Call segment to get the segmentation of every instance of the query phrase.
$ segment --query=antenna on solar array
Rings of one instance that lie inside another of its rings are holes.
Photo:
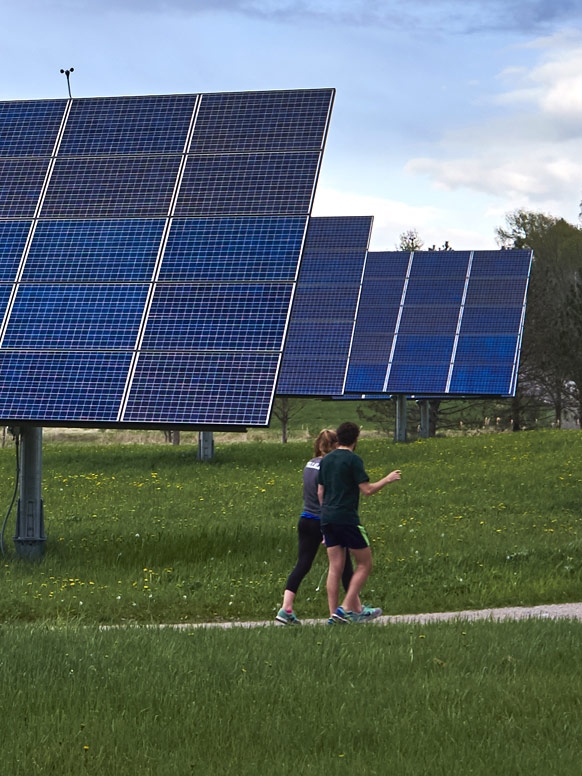
[[[68,69],[62,69],[60,70],[61,74],[65,74],[66,76],[68,89],[69,97],[70,98],[72,97],[70,85],[70,75],[73,71],[74,73],[74,69],[75,68],[71,67]]]

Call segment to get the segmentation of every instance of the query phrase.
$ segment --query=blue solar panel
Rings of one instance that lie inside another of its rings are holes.
[[[35,214],[49,165],[51,159],[0,158],[0,219],[31,219]]]
[[[277,390],[279,394],[308,395],[334,395],[342,392],[346,369],[346,355],[349,349],[358,302],[360,285],[372,224],[372,217],[337,217],[333,218],[312,218],[309,225],[294,304],[293,305]]]
[[[297,267],[297,256],[303,243],[305,224],[305,217],[234,217],[174,219],[164,255],[164,259],[160,274],[160,281],[228,281],[235,282],[243,280],[280,281],[293,281]]]
[[[2,251],[2,259],[0,263],[0,282],[11,282],[15,279],[20,263],[21,258],[30,229],[31,222],[4,222],[0,221],[0,244]]]
[[[54,170],[42,209],[42,218],[128,218],[135,217],[158,218],[167,216],[180,163],[180,156],[144,156],[85,157],[57,159]]]
[[[17,157],[50,156],[55,145],[66,104],[65,100],[47,100],[45,101],[20,101],[0,102],[0,157]]]
[[[152,353],[144,352],[140,356],[123,420],[140,426],[158,422],[160,417],[171,417],[176,424],[192,423],[193,406],[196,410],[196,423],[214,425],[247,425],[250,418],[262,417],[264,407],[270,403],[273,392],[273,376],[279,361],[279,354],[257,353]]]
[[[0,103],[0,249],[4,258],[0,275],[0,419],[58,424],[189,425],[267,425],[294,291],[334,95],[333,89],[232,94],[182,95]]]
[[[191,148],[192,153],[275,151],[302,151],[308,149],[319,151],[322,146],[330,106],[328,89],[308,92],[259,92],[254,94],[240,93],[205,95],[202,100],[196,123],[196,132]]]
[[[79,423],[115,423],[122,398],[125,379],[131,363],[131,353],[125,353],[21,351],[0,350],[0,417],[7,419],[24,419],[45,424],[49,420],[53,423],[63,423],[75,425]]]
[[[147,284],[21,284],[12,312],[9,325],[2,344],[2,349],[39,350],[131,350],[135,343],[148,289]]]
[[[208,283],[200,285],[188,284],[172,285],[158,284],[149,315],[141,350],[185,350],[189,351],[206,350],[271,350],[278,351],[284,332],[292,290],[292,284],[258,283],[235,284],[231,283]]]
[[[175,216],[182,217],[235,215],[248,216],[265,214],[276,216],[284,215],[295,216],[305,213],[309,209],[318,168],[320,154],[316,152],[298,153],[284,153],[218,154],[189,157],[184,174],[184,182],[179,194]]]
[[[117,154],[160,154],[175,153],[179,154],[183,151],[196,101],[196,95],[168,95],[160,96],[79,99],[73,102],[59,150],[59,156],[111,156]]]
[[[10,298],[12,291],[12,285],[0,283],[0,321],[1,321],[6,311]]]
[[[149,282],[152,276],[165,224],[164,219],[124,219],[80,220],[64,219],[66,220],[39,221],[23,273],[23,282]]]
[[[345,389],[345,393],[375,393],[425,395],[511,395],[515,392],[528,280],[532,257],[531,251],[492,251],[462,252],[442,252],[388,253],[369,253],[367,262],[359,311],[354,334]]]

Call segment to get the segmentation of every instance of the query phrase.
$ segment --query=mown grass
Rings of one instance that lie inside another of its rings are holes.
[[[0,597],[2,772],[9,774],[180,776],[334,774],[528,775],[579,774],[582,691],[578,660],[582,623],[569,621],[477,622],[287,628],[197,628],[117,627],[149,624],[272,619],[296,553],[296,522],[301,506],[301,472],[312,445],[256,442],[218,446],[214,462],[197,463],[195,448],[186,446],[45,444],[43,493],[48,540],[44,558],[36,564],[16,558],[12,541],[13,515],[6,533]],[[581,600],[580,525],[582,434],[556,431],[429,440],[401,446],[380,438],[363,439],[359,449],[373,479],[398,466],[404,478],[362,504],[362,517],[373,539],[375,567],[363,597],[391,614]],[[299,615],[324,619],[327,615],[323,578],[326,566],[323,552],[296,597]],[[8,507],[14,484],[14,450],[0,450],[1,498]]]
[[[582,682],[577,664],[582,623],[530,621],[492,624],[484,622],[419,625],[288,628],[165,630],[136,629],[103,631],[96,628],[11,625],[1,627],[3,688],[0,705],[6,741],[2,754],[3,772],[15,776],[34,773],[68,776],[112,774],[150,776],[221,775],[371,774],[506,775],[548,776],[580,773],[579,743],[582,732]]]
[[[115,446],[45,445],[43,491],[47,539],[45,556],[39,564],[17,560],[13,544],[13,515],[6,531],[0,607],[0,621],[81,620],[85,623],[168,622],[271,618],[279,605],[286,578],[296,559],[296,522],[301,508],[301,471],[311,452],[311,443],[257,443],[218,446],[214,462],[197,463],[195,447],[155,445]],[[580,558],[582,436],[578,432],[551,431],[427,440],[402,446],[380,438],[364,439],[358,448],[373,479],[394,468],[401,468],[404,478],[361,504],[361,515],[373,542],[375,566],[365,591],[365,599],[392,614],[576,601],[581,598],[582,564]],[[297,596],[297,611],[304,617],[326,616],[325,585],[320,584],[327,564],[323,550]],[[0,450],[0,503],[10,504],[14,478],[14,452],[8,448]]]

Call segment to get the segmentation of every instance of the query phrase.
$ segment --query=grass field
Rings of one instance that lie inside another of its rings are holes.
[[[296,554],[296,522],[301,506],[301,470],[312,449],[308,440],[284,444],[257,442],[218,445],[214,462],[197,463],[195,446],[45,443],[43,489],[47,537],[45,557],[37,563],[18,560],[12,543],[14,515],[7,522],[0,606],[3,690],[0,705],[4,725],[3,772],[10,774],[125,774],[151,776],[198,774],[479,774],[578,774],[582,686],[578,664],[582,622],[460,622],[418,625],[183,630],[120,626],[273,619]],[[362,503],[362,518],[372,538],[375,566],[363,598],[390,614],[581,601],[580,525],[582,436],[578,432],[548,431],[427,440],[400,446],[377,436],[363,439],[358,449],[373,480],[395,467],[402,468],[403,479]],[[296,597],[300,616],[326,618],[324,585],[317,591],[326,567],[323,552]],[[14,449],[0,449],[0,502],[9,507],[14,485]]]
[[[87,623],[170,622],[271,618],[280,602],[285,580],[296,558],[296,522],[301,509],[301,471],[311,452],[310,441],[284,445],[262,442],[217,446],[214,462],[198,463],[195,446],[46,444],[44,451],[43,492],[47,538],[45,558],[37,565],[16,560],[12,540],[14,521],[6,530],[0,613],[2,621],[71,620]],[[582,438],[578,432],[550,431],[427,440],[399,446],[383,438],[363,439],[359,447],[372,480],[397,467],[403,478],[361,504],[361,515],[372,539],[375,567],[365,592],[366,600],[392,614],[575,601],[581,597],[582,566],[579,554]],[[323,550],[297,596],[298,613],[307,617],[326,616],[324,585],[318,585],[327,566]],[[8,447],[0,451],[0,503],[10,504],[14,480],[14,452]]]

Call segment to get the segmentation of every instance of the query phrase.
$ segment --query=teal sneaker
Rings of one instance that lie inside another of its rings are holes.
[[[287,612],[285,609],[281,608],[276,615],[275,620],[280,623],[286,625],[299,625],[302,623],[300,621],[293,612]]]
[[[376,608],[368,606],[364,606],[361,612],[354,612],[346,613],[351,622],[359,623],[363,623],[368,622],[382,615],[382,608]]]

